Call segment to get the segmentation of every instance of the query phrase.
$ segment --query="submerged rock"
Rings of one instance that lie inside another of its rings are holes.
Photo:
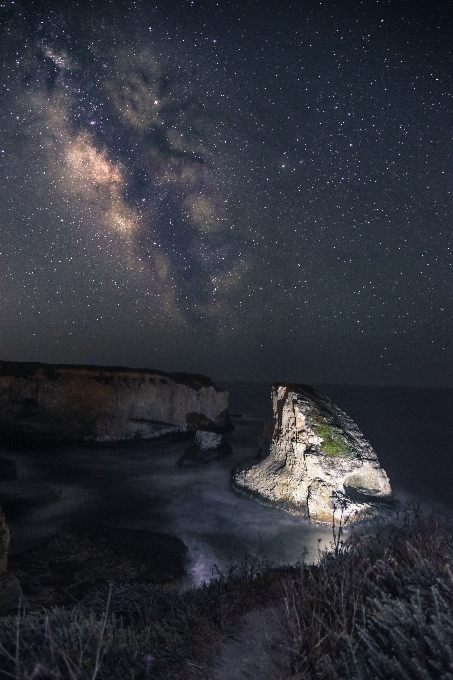
[[[192,467],[212,461],[224,456],[232,452],[231,446],[222,434],[212,431],[198,430],[195,434],[195,441],[194,445],[190,446],[178,461],[178,467]]]
[[[353,421],[323,394],[306,385],[286,383],[273,384],[272,393],[274,415],[272,439],[265,432],[260,443],[260,457],[264,459],[233,470],[233,485],[236,490],[255,497],[265,503],[277,506],[295,514],[302,514],[317,522],[332,523],[333,515],[346,521],[358,520],[377,513],[384,503],[393,500],[389,479],[379,463],[376,453]]]
[[[37,363],[0,361],[0,436],[11,441],[22,439],[38,441],[78,441],[109,442],[133,439],[148,439],[171,433],[194,431],[201,427],[228,428],[228,392],[215,386],[208,377],[183,373],[164,373],[158,370],[94,366],[52,365]]]

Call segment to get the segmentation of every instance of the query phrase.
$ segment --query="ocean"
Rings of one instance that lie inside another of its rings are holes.
[[[265,421],[272,416],[269,384],[229,383],[230,405],[235,429],[226,435],[233,450],[229,456],[194,469],[181,469],[175,464],[189,444],[187,438],[172,438],[139,443],[94,447],[77,446],[12,449],[0,447],[0,457],[14,462],[18,479],[0,481],[0,505],[4,508],[11,535],[10,553],[15,554],[40,544],[56,533],[96,524],[166,533],[180,537],[189,549],[188,573],[195,584],[208,580],[220,569],[247,557],[278,564],[295,562],[302,558],[309,562],[316,561],[319,551],[331,543],[332,533],[329,527],[311,525],[306,519],[264,506],[231,490],[231,470],[236,464],[255,457],[257,441]],[[446,512],[453,511],[453,390],[434,388],[330,386],[317,386],[354,420],[375,449],[396,494],[402,501],[418,501]]]

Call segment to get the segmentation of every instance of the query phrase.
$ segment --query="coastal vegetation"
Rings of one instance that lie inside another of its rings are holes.
[[[214,580],[197,588],[121,582],[104,586],[72,607],[28,611],[23,606],[17,614],[0,618],[0,677],[17,680],[66,679],[73,680],[179,679],[211,679],[222,640],[239,633],[243,615],[255,609],[273,607],[280,613],[288,655],[288,673],[282,680],[322,679],[336,680],[453,678],[453,532],[446,516],[425,513],[419,506],[405,506],[392,520],[382,519],[344,535],[336,529],[331,549],[320,553],[317,564],[271,565],[247,558],[223,571],[214,569]]]
[[[356,455],[350,446],[349,447],[345,440],[340,429],[328,424],[323,418],[320,422],[316,429],[317,434],[322,438],[321,449],[327,455],[335,457],[339,456],[348,457],[355,457]]]

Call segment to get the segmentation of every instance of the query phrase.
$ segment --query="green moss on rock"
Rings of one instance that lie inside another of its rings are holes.
[[[324,421],[319,424],[317,430],[317,434],[322,438],[321,447],[322,451],[327,455],[334,457],[355,457],[355,453],[345,441],[341,433],[340,429],[330,425]]]

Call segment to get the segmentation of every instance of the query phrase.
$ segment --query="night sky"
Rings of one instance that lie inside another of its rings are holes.
[[[170,2],[1,2],[0,221],[0,359],[124,365],[207,374],[217,380],[291,380],[311,383],[453,385],[452,270],[453,49],[451,3],[335,0],[298,2],[177,0]]]

